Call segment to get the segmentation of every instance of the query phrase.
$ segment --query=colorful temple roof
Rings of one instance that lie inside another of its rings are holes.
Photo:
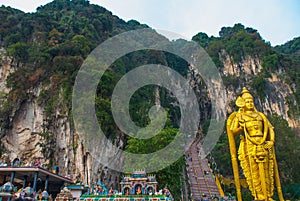
[[[84,194],[86,195],[81,196],[80,200],[83,201],[141,201],[157,201],[172,200],[170,192],[166,189],[158,191],[157,188],[158,183],[157,183],[155,174],[147,174],[145,170],[135,170],[130,174],[124,175],[122,180],[120,183],[120,191],[116,190],[109,190],[106,194],[103,190],[102,193],[97,193],[96,189],[95,187],[100,185],[94,185],[94,189],[91,190],[92,193]],[[101,189],[107,189],[101,182],[102,186]]]

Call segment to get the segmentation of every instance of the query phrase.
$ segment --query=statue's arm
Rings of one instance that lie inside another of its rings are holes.
[[[268,120],[269,134],[269,139],[268,144],[269,148],[273,147],[275,142],[275,135],[274,128],[270,122]]]
[[[263,126],[267,126],[268,128],[268,134],[267,143],[269,148],[273,147],[275,142],[275,134],[273,125],[272,125],[263,113],[260,113],[260,115],[264,118],[264,122],[267,122],[263,124],[265,125]]]
[[[269,125],[269,136],[270,134],[269,140],[273,142],[274,144],[275,142],[275,134],[273,126],[270,124]]]
[[[243,127],[241,125],[239,121],[239,115],[235,115],[237,116],[233,119],[230,129],[233,135],[237,135],[241,133],[243,131]]]

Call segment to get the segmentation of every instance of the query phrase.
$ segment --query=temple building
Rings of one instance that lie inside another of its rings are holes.
[[[152,195],[156,194],[157,190],[157,183],[156,178],[154,174],[149,174],[147,175],[145,170],[134,170],[131,175],[125,175],[120,183],[121,187],[122,194],[125,195]]]

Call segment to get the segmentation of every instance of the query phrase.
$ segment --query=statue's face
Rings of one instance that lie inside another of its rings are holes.
[[[253,110],[254,108],[254,103],[252,98],[247,98],[245,101],[245,106],[247,110]]]

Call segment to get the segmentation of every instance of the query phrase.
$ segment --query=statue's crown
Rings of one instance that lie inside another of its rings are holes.
[[[241,96],[238,97],[236,101],[236,105],[241,108],[245,106],[245,99],[249,99],[249,98],[253,99],[252,95],[250,93],[246,88],[247,87],[243,87],[243,89],[241,93]]]
[[[243,87],[243,89],[241,93],[242,93],[242,97],[244,100],[248,98],[254,99],[253,98],[253,97],[250,93],[246,88],[247,87]]]

